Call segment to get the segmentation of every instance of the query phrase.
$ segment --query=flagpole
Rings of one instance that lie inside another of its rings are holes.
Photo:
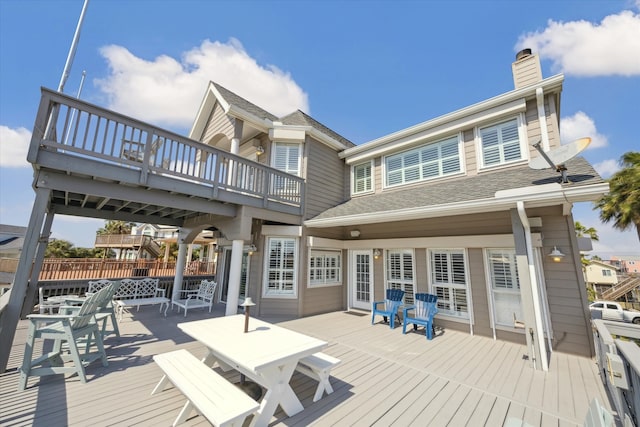
[[[80,35],[82,25],[89,0],[84,0],[84,2],[80,17],[76,28],[74,36],[68,55],[65,65],[58,88],[58,92],[64,92],[64,86],[69,76],[71,68],[77,47],[78,42]]]

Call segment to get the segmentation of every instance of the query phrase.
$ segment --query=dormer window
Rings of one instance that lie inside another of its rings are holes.
[[[481,158],[483,167],[496,166],[524,159],[523,152],[519,131],[518,118],[479,129],[479,134],[481,149]]]
[[[393,155],[385,157],[386,181],[386,186],[388,187],[436,178],[461,172],[461,149],[458,135],[441,141],[426,144],[416,148]]]
[[[372,165],[370,160],[368,162],[356,165],[353,166],[352,173],[352,193],[355,194],[370,192],[373,188],[372,183]]]

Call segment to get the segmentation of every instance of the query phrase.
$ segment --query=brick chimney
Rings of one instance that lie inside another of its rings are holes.
[[[533,55],[531,49],[524,49],[516,54],[516,60],[512,65],[512,69],[515,89],[516,89],[533,84],[542,80],[542,75],[540,61],[538,55]]]

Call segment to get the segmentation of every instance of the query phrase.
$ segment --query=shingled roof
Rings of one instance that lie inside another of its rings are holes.
[[[261,119],[267,119],[273,122],[280,122],[286,125],[299,126],[309,126],[317,130],[327,136],[336,140],[349,147],[356,145],[311,117],[302,111],[298,110],[280,118],[272,114],[229,90],[214,82],[212,83],[226,102]]]
[[[213,84],[225,101],[232,105],[237,107],[259,118],[273,121],[277,121],[278,117],[268,112],[218,84],[213,81]]]
[[[356,145],[340,135],[300,110],[298,110],[290,114],[281,118],[280,120],[283,124],[288,125],[308,126],[312,127],[328,136],[329,136],[345,145],[350,147]]]
[[[323,212],[310,221],[327,220],[354,215],[378,214],[405,209],[429,207],[434,207],[458,202],[488,200],[494,199],[497,191],[555,183],[559,182],[560,175],[552,169],[534,170],[525,165],[499,171],[455,179],[446,180],[431,184],[424,184],[395,190],[386,190],[381,193],[355,197],[344,203]],[[603,183],[604,181],[587,161],[580,157],[567,162],[569,184],[562,184],[563,188],[574,187]]]

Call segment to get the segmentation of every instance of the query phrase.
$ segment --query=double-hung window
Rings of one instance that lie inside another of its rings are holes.
[[[504,164],[523,159],[523,154],[519,134],[518,118],[504,122],[479,129],[482,158],[482,165],[486,167]]]
[[[337,285],[341,284],[341,251],[321,250],[316,250],[312,249],[310,252],[309,271],[309,286],[333,285]]]
[[[461,171],[460,148],[459,138],[457,136],[444,140],[427,144],[398,154],[387,156],[385,160],[386,182],[387,187],[441,177],[457,173]]]
[[[365,163],[364,163],[353,166],[352,182],[353,182],[352,190],[353,194],[364,193],[372,191],[373,188],[372,183],[372,166],[370,161]]]
[[[452,316],[464,319],[470,319],[469,305],[469,291],[468,287],[465,255],[463,250],[441,250],[437,249],[429,251],[430,257],[430,284],[431,292],[438,296],[437,305],[440,313],[446,315]]]
[[[386,265],[386,289],[400,289],[405,291],[404,300],[404,304],[413,304],[414,300],[414,290],[415,286],[414,279],[414,255],[412,250],[393,249],[387,251]]]
[[[520,287],[517,267],[515,250],[509,249],[487,249],[488,268],[493,301],[495,324],[504,326],[513,327],[514,323],[514,318],[518,319],[522,318]]]
[[[296,295],[296,287],[295,289],[297,270],[296,271],[297,259],[297,239],[293,238],[271,237],[267,239],[266,267],[265,272],[266,276],[264,294],[266,296],[287,296],[292,297]]]
[[[611,277],[612,275],[612,271],[607,269],[602,269],[602,276],[607,277]]]

